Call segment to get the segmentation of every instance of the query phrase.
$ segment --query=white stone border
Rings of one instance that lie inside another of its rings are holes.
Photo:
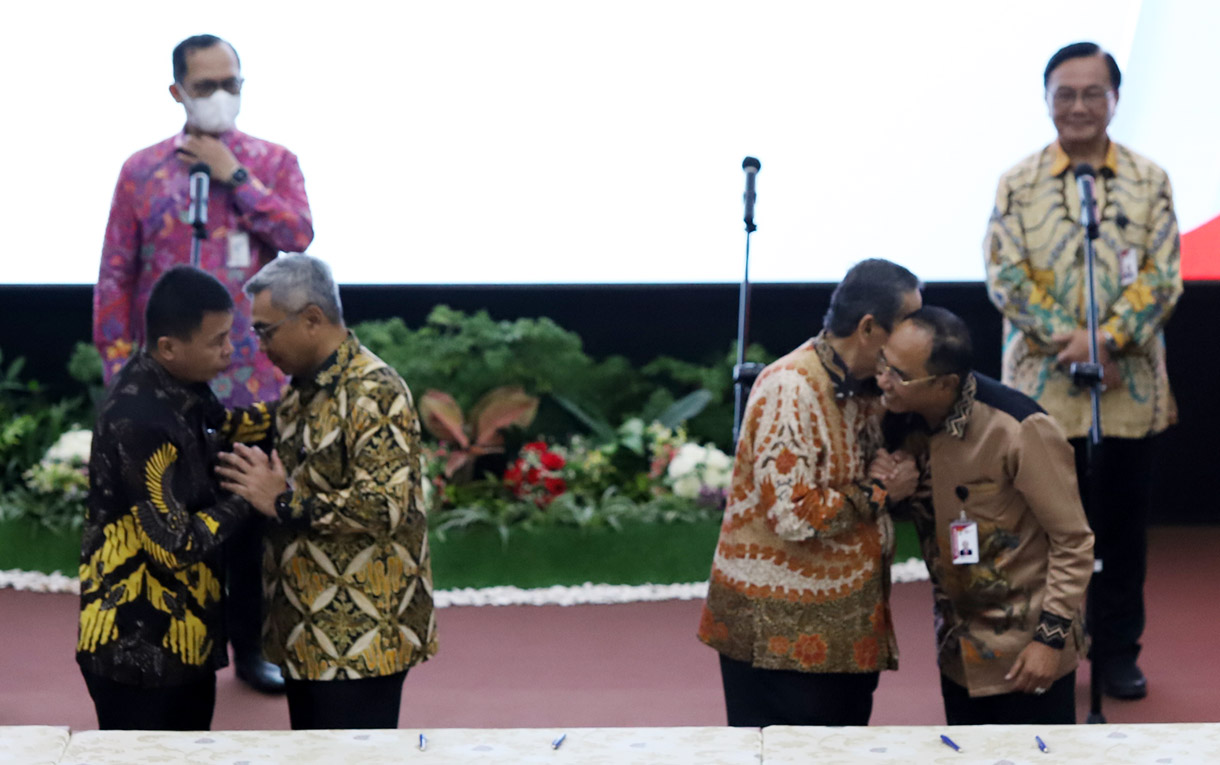
[[[524,589],[511,586],[498,586],[478,589],[470,588],[435,591],[434,596],[437,607],[543,605],[567,606],[700,599],[707,595],[707,582],[682,584],[611,585],[586,583],[578,586],[556,586],[533,589]],[[8,587],[26,591],[79,594],[79,579],[58,573],[46,574],[14,570],[0,571],[0,588]],[[891,570],[894,584],[928,580],[927,570],[922,560],[913,558],[905,562],[895,564]]]

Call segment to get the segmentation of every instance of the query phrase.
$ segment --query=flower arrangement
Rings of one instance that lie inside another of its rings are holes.
[[[567,463],[565,457],[556,451],[549,450],[545,442],[537,441],[523,446],[518,457],[505,472],[503,477],[504,483],[516,498],[530,501],[540,508],[544,508],[568,489],[562,472]]]
[[[56,442],[49,447],[41,460],[22,473],[23,486],[4,495],[0,512],[5,517],[20,515],[33,518],[43,526],[54,529],[78,528],[82,525],[89,483],[87,466],[91,447],[92,435],[88,430],[73,428],[63,433]]]
[[[684,443],[668,463],[665,476],[666,482],[675,496],[723,508],[732,475],[732,459],[713,445],[702,446],[694,443]]]

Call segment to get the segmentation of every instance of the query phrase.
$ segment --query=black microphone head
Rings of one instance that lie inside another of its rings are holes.
[[[969,495],[968,489],[963,485],[958,485],[955,489],[956,495],[960,501],[965,502]]]
[[[752,170],[756,172],[761,169],[761,162],[756,158],[747,156],[743,161],[742,165],[742,169],[747,171]]]
[[[1075,175],[1077,178],[1086,177],[1095,178],[1095,173],[1094,168],[1089,163],[1081,163],[1076,166],[1074,170]]]
[[[202,162],[197,162],[190,166],[189,173],[193,175],[199,173],[207,174],[210,175],[210,167],[206,163]]]

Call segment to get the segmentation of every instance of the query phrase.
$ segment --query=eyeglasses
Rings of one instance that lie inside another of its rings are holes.
[[[1050,94],[1050,101],[1056,110],[1064,111],[1073,107],[1079,98],[1087,109],[1097,111],[1107,104],[1112,91],[1098,87],[1094,87],[1080,91],[1070,88],[1060,88]]]
[[[936,374],[914,379],[907,379],[906,374],[889,364],[883,353],[879,353],[877,377],[891,377],[897,385],[904,387],[935,379],[943,375]]]
[[[212,95],[219,89],[223,89],[231,94],[236,95],[240,94],[245,78],[237,77],[231,77],[223,80],[200,80],[188,85],[180,83],[192,98],[206,98]]]
[[[284,324],[296,318],[302,313],[304,309],[289,314],[282,319],[271,324],[266,324],[256,323],[251,326],[251,330],[263,344],[269,343],[277,330]]]

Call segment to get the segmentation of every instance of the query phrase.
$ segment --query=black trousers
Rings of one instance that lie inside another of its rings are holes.
[[[242,664],[261,659],[262,597],[263,517],[253,513],[248,521],[224,542],[223,549],[226,578],[225,616],[228,639],[237,662]]]
[[[874,692],[879,682],[879,672],[859,673],[810,673],[787,670],[761,669],[720,655],[720,663],[729,725],[737,727],[763,727],[773,725],[842,726],[867,726],[871,714]]]
[[[1089,608],[1087,628],[1093,637],[1094,650],[1100,648],[1104,660],[1134,663],[1140,650],[1140,640],[1145,624],[1144,590],[1147,554],[1147,527],[1152,497],[1151,469],[1154,456],[1154,439],[1103,438],[1099,488],[1099,507],[1091,507],[1087,474],[1086,439],[1071,439],[1076,452],[1077,473],[1086,514],[1095,533],[1095,556],[1103,560],[1103,571],[1094,574],[1088,591]]]
[[[294,730],[317,729],[397,728],[403,684],[407,674],[407,670],[391,675],[369,678],[322,681],[285,679],[291,727]]]
[[[188,685],[157,688],[146,688],[125,684],[82,670],[82,674],[96,710],[100,730],[158,730],[181,731],[210,730],[215,702],[216,684],[215,673],[208,673],[205,678]]]
[[[1045,694],[1037,695],[1020,692],[973,698],[969,696],[967,689],[941,675],[941,685],[947,723],[951,725],[1042,725],[1075,724],[1075,670],[1051,684]]]

